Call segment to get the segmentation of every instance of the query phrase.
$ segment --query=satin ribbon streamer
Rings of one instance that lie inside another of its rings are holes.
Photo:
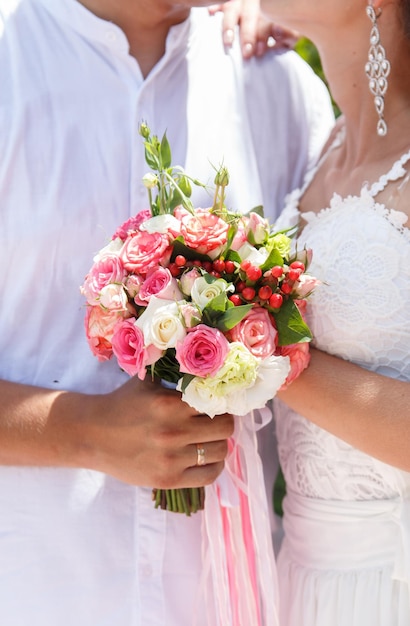
[[[272,544],[268,509],[261,461],[257,449],[256,432],[272,418],[270,410],[266,408],[235,420],[235,432],[230,444],[224,471],[214,484],[206,488],[206,501],[203,522],[203,542],[204,582],[203,587],[209,612],[208,620],[209,626],[278,626],[278,589],[275,559]],[[255,418],[256,412],[261,419],[258,424]]]

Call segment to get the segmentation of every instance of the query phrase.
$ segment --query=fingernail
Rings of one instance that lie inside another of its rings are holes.
[[[268,48],[272,48],[276,45],[276,41],[274,37],[272,36],[270,36],[267,41],[267,46]]]
[[[243,46],[242,51],[244,59],[245,58],[249,58],[252,56],[253,52],[253,46],[251,43],[247,43]]]
[[[229,29],[224,32],[224,43],[229,46],[232,45],[232,44],[234,40],[234,31],[231,29]]]

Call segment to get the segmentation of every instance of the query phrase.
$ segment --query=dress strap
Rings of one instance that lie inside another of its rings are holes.
[[[372,184],[369,190],[371,195],[374,197],[379,193],[385,189],[389,182],[395,181],[406,176],[407,172],[405,166],[410,159],[410,150],[395,162],[390,170],[387,174],[383,174],[379,179],[379,180]]]

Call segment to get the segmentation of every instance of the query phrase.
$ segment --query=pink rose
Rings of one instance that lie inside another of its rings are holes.
[[[138,293],[142,284],[144,279],[140,276],[135,274],[129,274],[126,278],[124,282],[124,286],[126,290],[130,297],[130,298],[134,299]]]
[[[176,358],[180,365],[180,372],[187,373],[200,377],[213,376],[221,368],[228,353],[229,349],[229,344],[225,336],[219,330],[207,326],[203,324],[200,324],[189,330],[183,341],[178,343],[176,347]]]
[[[138,273],[144,276],[152,269],[156,269],[160,265],[167,265],[169,261],[172,249],[167,235],[158,233],[149,233],[145,231],[140,231],[127,238],[120,252],[120,257],[125,268],[132,272]]]
[[[185,328],[189,329],[197,325],[201,322],[202,318],[201,310],[194,304],[189,302],[184,304],[180,304],[180,312],[182,316],[184,322]]]
[[[268,221],[260,216],[254,212],[250,212],[246,231],[248,236],[248,240],[254,245],[262,244],[266,239],[269,233],[269,226]]]
[[[310,264],[312,260],[313,254],[313,253],[312,249],[308,249],[304,248],[304,249],[297,251],[296,257],[294,259],[295,261],[299,261],[303,263],[306,269]]]
[[[86,312],[84,322],[87,340],[92,353],[101,361],[109,360],[113,355],[111,341],[114,332],[114,328],[118,322],[123,316],[115,311],[106,311],[99,306],[88,306]]]
[[[290,366],[291,368],[285,382],[282,386],[280,390],[286,389],[302,372],[308,365],[310,360],[309,342],[302,342],[304,343],[299,343],[281,347],[280,352],[281,356],[288,356],[290,360]]]
[[[152,350],[146,350],[144,346],[144,336],[142,330],[136,325],[134,320],[126,320],[120,323],[115,327],[114,334],[112,338],[112,350],[118,361],[119,366],[127,373],[131,376],[137,375],[140,380],[144,380],[146,373],[146,366],[153,363],[162,356],[162,352],[156,349]]]
[[[182,207],[177,207],[174,211],[174,216],[181,221],[181,229],[180,234],[183,236],[185,244],[190,248],[195,250],[199,253],[208,255],[212,258],[216,258],[227,241],[228,224],[208,209],[199,208],[192,214],[187,210]]]
[[[277,346],[277,331],[271,318],[267,310],[264,308],[256,306],[250,310],[248,314],[229,332],[230,337],[232,341],[240,342],[255,356],[261,358],[265,358],[274,354]]]
[[[112,239],[118,238],[118,237],[124,241],[131,233],[138,230],[141,223],[151,218],[152,216],[150,209],[144,209],[134,216],[125,221],[115,232],[112,237]]]
[[[178,301],[183,298],[182,294],[179,289],[176,279],[172,277],[171,273],[168,268],[159,267],[148,274],[145,280],[142,284],[137,295],[135,297],[136,304],[143,306],[147,305],[152,295],[154,295],[161,299],[172,300]]]
[[[112,283],[121,283],[126,275],[126,271],[122,262],[118,256],[114,254],[106,254],[94,263],[86,277],[83,285],[81,291],[86,298],[88,303],[92,305],[98,304],[101,290],[108,285]]]
[[[315,288],[321,284],[321,281],[314,277],[307,274],[302,274],[299,278],[294,284],[293,291],[299,298],[303,298],[308,296]]]
[[[181,288],[183,292],[186,296],[191,296],[192,287],[197,278],[201,277],[202,275],[196,268],[192,268],[191,270],[185,271],[179,279]]]

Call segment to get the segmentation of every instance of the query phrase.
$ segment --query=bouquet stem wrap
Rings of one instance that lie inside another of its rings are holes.
[[[278,585],[269,518],[261,461],[257,449],[256,431],[268,422],[271,416],[270,410],[266,408],[252,413],[245,419],[236,419],[235,433],[230,442],[230,449],[223,474],[214,484],[206,488],[206,504],[203,521],[203,560],[204,564],[203,585],[206,604],[211,614],[208,623],[217,626],[278,626]],[[261,423],[256,424],[255,413],[262,417]]]

